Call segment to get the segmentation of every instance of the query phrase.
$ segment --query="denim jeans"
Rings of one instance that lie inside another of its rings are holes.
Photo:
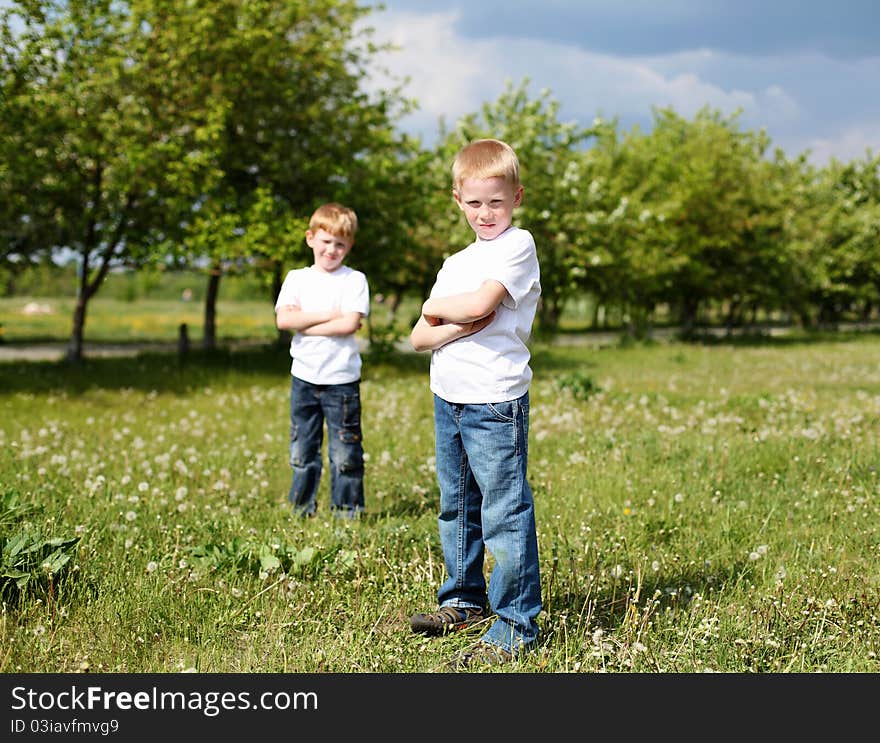
[[[356,381],[351,383],[324,385],[312,384],[292,375],[290,399],[290,463],[293,473],[289,499],[297,513],[304,516],[313,515],[317,509],[316,497],[322,471],[322,448],[324,424],[326,419],[330,472],[331,510],[339,517],[357,517],[364,509],[363,473],[364,469],[361,422],[360,382]]]
[[[529,398],[527,393],[520,398],[502,403],[480,404],[452,404],[434,395],[436,466],[440,490],[439,534],[448,577],[437,592],[440,606],[485,607],[487,602],[498,617],[481,638],[514,653],[536,641],[539,630],[536,619],[542,607],[537,541],[533,497],[527,478]],[[491,553],[494,563],[487,590],[484,574],[485,549]]]

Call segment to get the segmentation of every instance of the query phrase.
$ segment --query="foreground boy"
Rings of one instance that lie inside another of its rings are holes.
[[[537,618],[542,606],[534,507],[527,476],[530,370],[528,341],[541,289],[535,242],[529,232],[512,226],[512,211],[521,204],[523,193],[516,154],[506,143],[492,139],[474,141],[459,152],[453,164],[453,196],[477,238],[471,245],[446,259],[410,337],[416,351],[431,350],[430,387],[434,395],[436,466],[440,491],[439,534],[448,577],[438,590],[439,611],[411,616],[412,631],[436,636],[482,623],[489,625],[476,646],[454,657],[452,668],[507,662],[534,645],[538,636]],[[483,573],[486,547],[496,561],[487,588]],[[496,616],[490,625],[490,609]]]

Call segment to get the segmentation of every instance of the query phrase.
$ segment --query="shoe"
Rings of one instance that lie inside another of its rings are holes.
[[[433,613],[421,613],[413,615],[410,619],[410,626],[413,632],[429,635],[444,635],[449,633],[466,629],[487,619],[489,614],[485,609],[477,607],[468,607],[458,608],[450,606],[445,606]]]
[[[486,642],[479,642],[476,646],[458,653],[454,656],[448,665],[448,669],[456,671],[472,669],[480,667],[498,666],[512,661],[516,658],[512,653],[496,645]]]

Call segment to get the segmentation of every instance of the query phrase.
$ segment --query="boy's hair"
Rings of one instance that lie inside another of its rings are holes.
[[[358,228],[357,214],[351,209],[335,202],[330,202],[318,207],[312,215],[309,222],[309,229],[314,232],[321,229],[337,237],[341,237],[353,241]]]
[[[454,159],[452,170],[453,188],[458,192],[465,178],[483,178],[502,177],[514,187],[520,186],[519,162],[514,150],[505,142],[495,139],[480,139],[472,142],[460,150]]]

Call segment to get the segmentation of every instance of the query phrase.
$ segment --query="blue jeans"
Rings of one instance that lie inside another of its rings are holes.
[[[313,515],[317,509],[316,496],[322,471],[322,449],[324,421],[327,425],[330,472],[331,510],[339,517],[356,517],[364,510],[364,492],[363,485],[364,463],[362,445],[360,387],[359,381],[343,384],[317,385],[292,376],[290,399],[290,464],[294,473],[288,497],[297,513],[304,516]]]
[[[436,466],[440,490],[439,534],[448,577],[437,592],[440,606],[467,607],[485,607],[487,602],[497,617],[481,639],[515,653],[537,640],[539,630],[536,619],[542,608],[538,553],[533,498],[527,477],[529,398],[527,393],[518,399],[500,403],[482,404],[452,404],[434,395]],[[483,571],[485,550],[489,550],[495,561],[487,589]]]

